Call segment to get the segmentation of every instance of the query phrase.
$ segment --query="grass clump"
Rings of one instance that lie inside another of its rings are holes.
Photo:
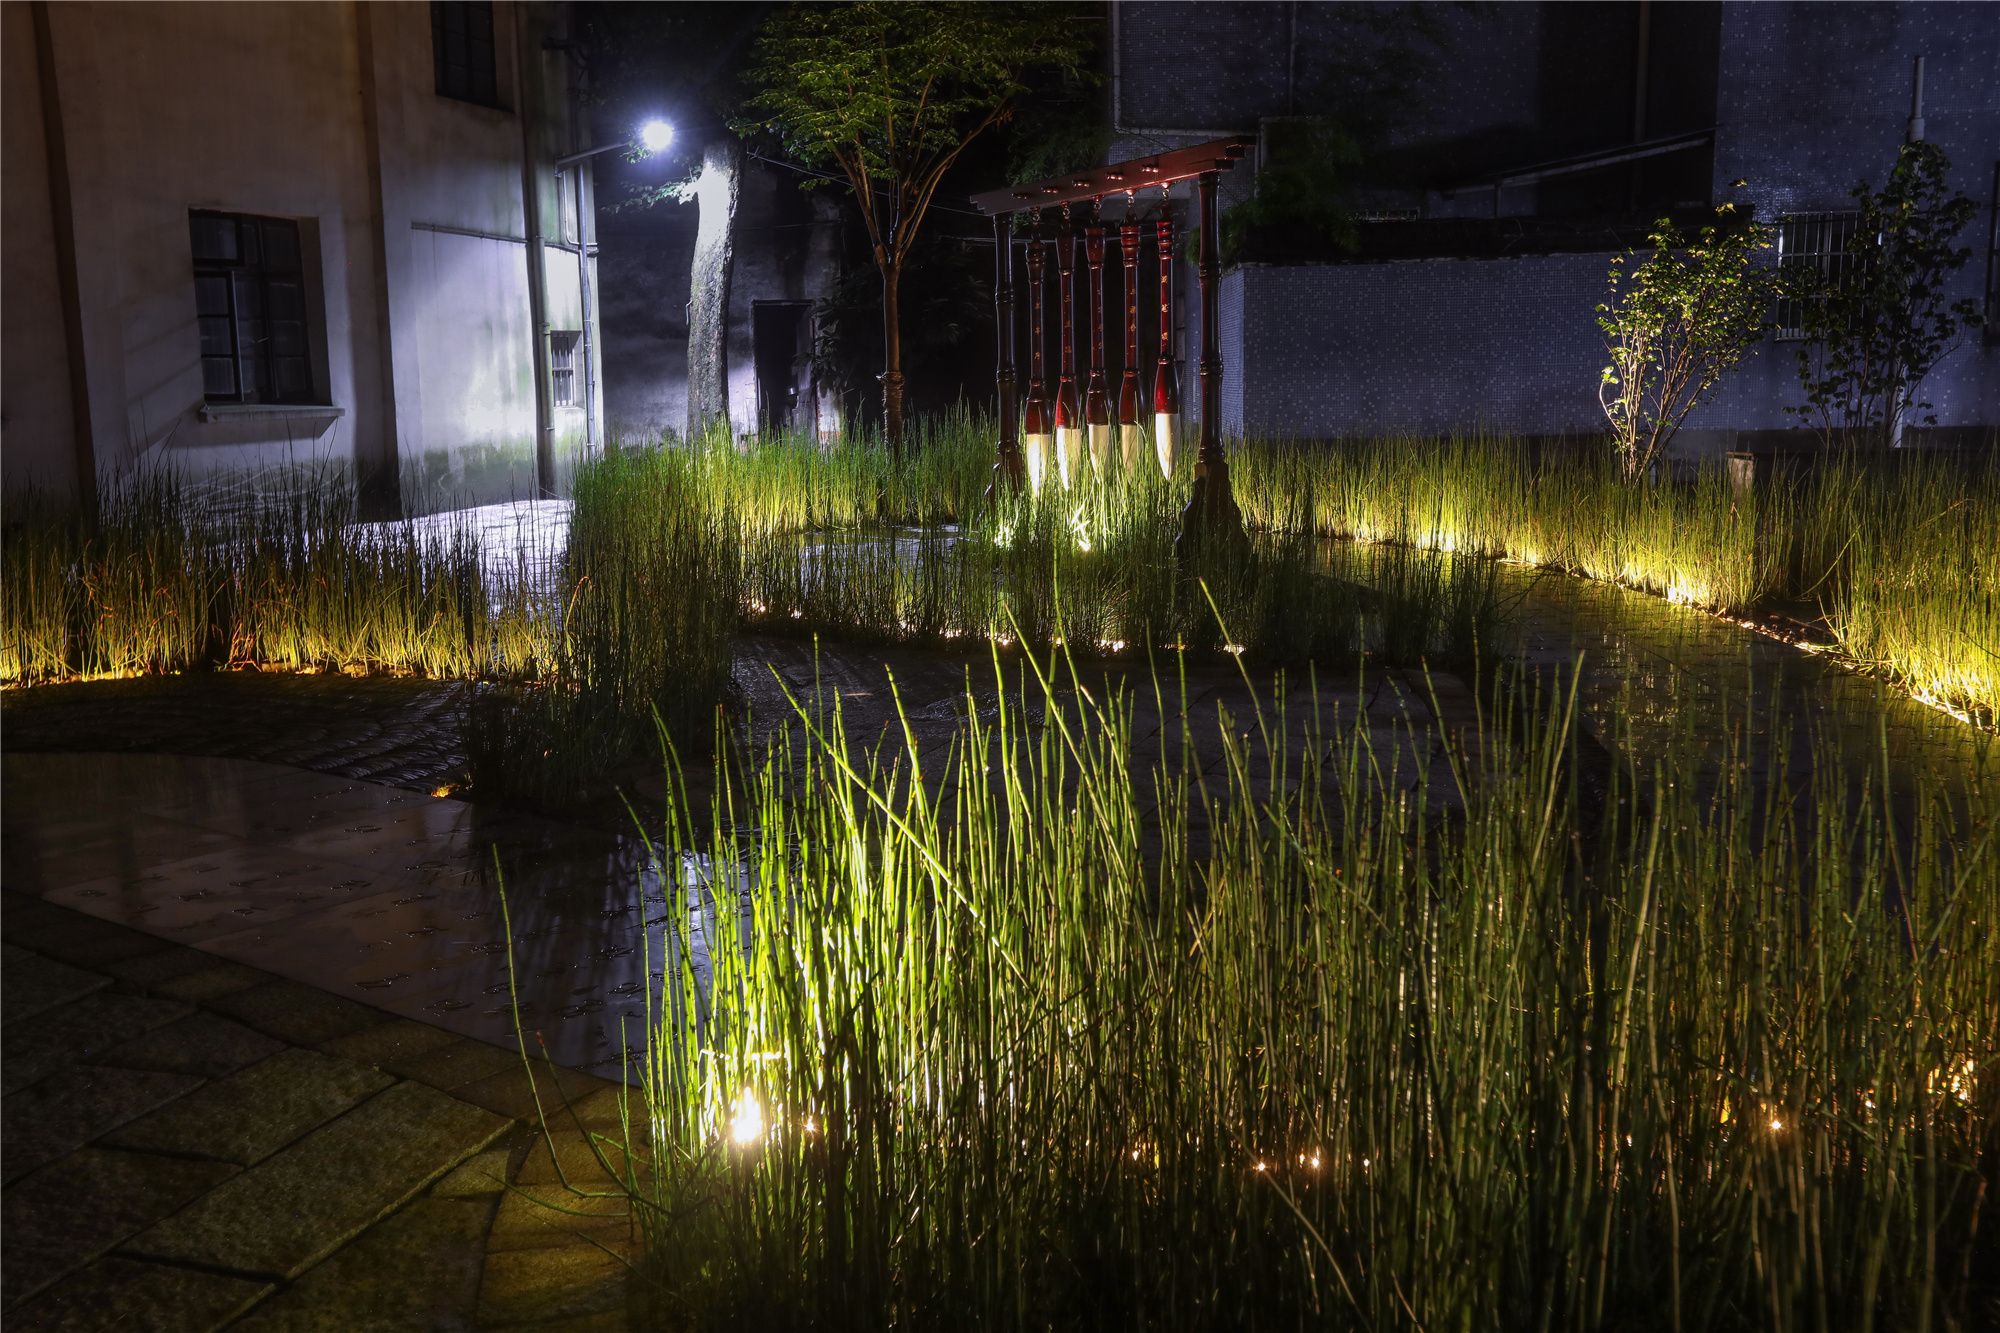
[[[674,811],[660,853],[671,892],[635,1123],[647,1140],[625,1179],[647,1231],[646,1288],[661,1328],[1837,1328],[1965,1326],[1978,1294],[1982,1142],[1994,1122],[2000,966],[1991,798],[1912,793],[1915,823],[1898,820],[1879,779],[1855,785],[1832,765],[1755,782],[1747,754],[1728,754],[1712,787],[1626,766],[1599,821],[1580,822],[1569,775],[1573,708],[1495,697],[1479,745],[1446,753],[1336,726],[1290,755],[1257,718],[1225,718],[1227,791],[1204,795],[1192,717],[1157,756],[1134,754],[1127,700],[1102,701],[1033,721],[1026,699],[970,730],[931,782],[857,766],[837,729],[758,769],[731,806]]]
[[[1508,560],[1610,581],[1731,616],[1744,616],[1774,605],[1814,605],[1846,661],[1893,676],[1918,695],[1991,726],[2000,708],[2000,460],[1836,451],[1803,476],[1751,488],[1733,487],[1720,467],[1700,467],[1689,477],[1634,484],[1623,478],[1610,455],[1562,445],[1537,450],[1505,438],[1470,436],[1291,445],[1254,441],[1241,447],[1233,464],[1239,499],[1252,526]]]
[[[489,696],[475,716],[469,744],[474,788],[483,796],[558,805],[577,798],[591,780],[632,754],[659,727],[683,749],[703,754],[716,735],[716,709],[728,690],[742,583],[740,535],[730,513],[700,494],[697,461],[678,451],[614,454],[578,470],[569,544],[556,583],[565,596],[544,679],[528,687]]]
[[[168,474],[141,476],[103,502],[97,515],[32,495],[9,497],[5,518],[4,631],[0,631],[0,678],[17,685],[72,678],[239,667],[361,672],[392,671],[453,678],[535,675],[549,652],[546,608],[531,581],[492,578],[483,569],[477,535],[463,525],[358,522],[353,490],[336,477],[297,476],[261,495],[229,504],[201,498]]]

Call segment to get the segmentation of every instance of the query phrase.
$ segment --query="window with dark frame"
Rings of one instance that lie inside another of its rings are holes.
[[[497,83],[493,7],[489,0],[433,0],[431,7],[435,84],[436,94],[489,107],[499,107]]]
[[[210,402],[303,403],[314,401],[299,228],[296,222],[284,219],[196,211],[190,215],[200,345],[205,397]]]
[[[1853,263],[1848,247],[1858,225],[1859,214],[1852,211],[1787,215],[1779,219],[1778,262],[1781,270],[1811,268],[1836,286],[1847,278]],[[1799,341],[1805,339],[1805,305],[1797,300],[1781,299],[1777,305],[1775,338],[1780,341]]]
[[[568,407],[577,405],[574,394],[574,354],[580,340],[580,331],[550,331],[550,356],[553,406]]]

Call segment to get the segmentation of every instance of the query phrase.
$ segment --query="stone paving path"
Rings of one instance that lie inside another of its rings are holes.
[[[626,1328],[632,1223],[621,1202],[595,1197],[606,1183],[585,1146],[586,1131],[617,1134],[617,1091],[606,1083],[534,1062],[550,1121],[543,1136],[520,1057],[506,1050],[8,890],[0,907],[4,952],[4,1262],[0,1262],[0,1310],[9,1329],[356,1333],[360,1330],[517,1330],[521,1333],[609,1333]]]

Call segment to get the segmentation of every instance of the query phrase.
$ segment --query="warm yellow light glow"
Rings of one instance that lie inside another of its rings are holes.
[[[1053,436],[1046,434],[1029,434],[1024,437],[1023,447],[1027,473],[1032,491],[1039,491],[1047,474],[1050,454],[1053,446]]]
[[[1782,1122],[1776,1119],[1772,1119],[1769,1123],[1772,1131],[1780,1131],[1784,1128]]]
[[[1177,414],[1156,413],[1154,429],[1156,454],[1163,477],[1170,479],[1173,474],[1179,419]]]
[[[1135,471],[1145,448],[1144,429],[1139,423],[1122,423],[1119,427],[1120,452],[1128,475]]]
[[[434,789],[431,794],[433,797],[442,798],[449,797],[452,793],[452,786],[448,785],[442,785]]]
[[[1071,523],[1074,530],[1079,549],[1085,552],[1092,550],[1088,527],[1084,517],[1084,506],[1078,505],[1072,516]]]
[[[730,1137],[739,1145],[749,1145],[760,1139],[764,1131],[764,1120],[761,1108],[751,1091],[746,1088],[740,1096],[730,1124]]]
[[[1059,427],[1055,434],[1056,458],[1061,483],[1067,489],[1080,479],[1082,450],[1084,446],[1084,432],[1074,427]]]
[[[1101,474],[1108,465],[1112,442],[1112,427],[1107,423],[1091,423],[1088,427],[1088,438],[1091,455],[1095,467]]]

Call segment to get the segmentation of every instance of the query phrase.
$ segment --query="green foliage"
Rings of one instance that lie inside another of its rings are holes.
[[[1975,202],[1948,187],[1949,162],[1940,146],[1927,141],[1903,145],[1885,188],[1872,192],[1864,179],[1851,190],[1859,215],[1842,263],[1831,272],[1804,265],[1786,268],[1787,296],[1800,307],[1805,340],[1796,357],[1805,404],[1786,409],[1817,428],[1830,443],[1838,431],[1895,438],[1901,425],[1914,419],[1935,425],[1930,403],[1920,398],[1923,380],[1966,331],[1984,322],[1974,299],[1947,302],[1947,279],[1971,259],[1971,248],[1953,246],[1954,239],[1979,210]]]
[[[733,1330],[1751,1329],[1961,1327],[1974,1300],[2000,1006],[1992,793],[1887,792],[1885,775],[1726,750],[1708,782],[1688,781],[1691,752],[1614,764],[1598,819],[1577,796],[1574,703],[1494,690],[1458,741],[1336,709],[1323,682],[1242,716],[1192,704],[1170,679],[1099,699],[1051,662],[1035,683],[1008,672],[969,685],[952,745],[872,767],[836,722],[801,708],[810,735],[743,775],[728,808],[675,807],[655,848],[665,889],[626,1133],[599,1145],[644,1230],[649,1327]]]
[[[712,743],[734,656],[742,545],[733,517],[698,494],[698,474],[684,451],[666,449],[642,453],[616,452],[585,465],[577,473],[569,544],[555,585],[564,598],[545,679],[528,688],[489,695],[477,712],[468,745],[475,793],[485,799],[523,798],[542,805],[576,800],[590,782],[652,740],[656,725],[684,751],[701,754]]]
[[[1724,225],[1704,227],[1691,244],[1664,218],[1652,235],[1653,253],[1641,263],[1632,252],[1617,257],[1610,272],[1610,300],[1596,308],[1612,362],[1602,370],[1599,395],[1624,474],[1629,480],[1646,476],[1690,412],[1713,396],[1722,376],[1748,354],[1770,326],[1769,310],[1777,291],[1774,271],[1755,262],[1756,251],[1771,247],[1770,228],[1753,223],[1730,225],[1733,204],[1717,210]]]
[[[1361,160],[1353,140],[1334,122],[1321,118],[1297,118],[1269,123],[1266,133],[1266,157],[1255,175],[1252,196],[1224,212],[1219,238],[1225,263],[1240,256],[1247,233],[1253,228],[1283,233],[1289,245],[1352,251],[1357,241],[1356,225],[1343,204],[1344,172]]]
[[[31,496],[11,497],[7,506],[1,679],[14,683],[208,668],[255,667],[318,671],[418,673],[435,677],[533,677],[546,665],[550,649],[543,587],[485,569],[477,534],[450,518],[400,523],[360,523],[353,489],[337,478],[306,472],[237,504],[196,492],[172,475],[139,476],[105,501],[94,522],[73,506]]]
[[[888,180],[899,193],[893,201],[920,210],[937,178],[972,138],[1004,117],[1034,65],[1076,70],[1088,48],[1073,32],[1070,12],[1058,5],[898,3],[894,0],[861,0],[853,4],[794,5],[769,19],[756,47],[751,107],[767,114],[752,127],[777,133],[784,147],[802,162],[837,164],[865,195],[867,181]]]
[[[767,22],[756,49],[750,106],[764,115],[741,128],[771,134],[799,162],[837,166],[854,193],[883,282],[884,430],[893,447],[901,447],[903,426],[899,282],[927,211],[946,173],[975,138],[1007,117],[1032,68],[1077,71],[1090,51],[1066,5],[1009,3],[921,3],[908,0],[861,0],[851,4],[801,4],[783,9]]]

